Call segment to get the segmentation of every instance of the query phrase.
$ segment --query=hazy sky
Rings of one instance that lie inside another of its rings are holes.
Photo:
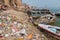
[[[41,7],[49,7],[47,8],[52,7],[56,7],[56,8],[60,7],[60,0],[23,0],[24,3],[28,3],[27,4],[36,6]]]

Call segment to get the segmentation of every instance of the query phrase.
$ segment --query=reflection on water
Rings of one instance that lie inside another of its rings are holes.
[[[60,26],[60,17],[57,17],[56,19],[56,23],[55,21],[54,25],[59,26]]]

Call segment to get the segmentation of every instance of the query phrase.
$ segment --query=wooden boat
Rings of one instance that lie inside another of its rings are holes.
[[[45,9],[34,9],[36,10],[32,10],[30,14],[31,18],[32,16],[33,23],[34,25],[38,25],[40,23],[45,23],[49,24],[50,23],[54,23],[56,20],[55,21],[56,17],[57,16],[53,15],[54,14],[49,11],[51,10]]]
[[[60,12],[58,12],[54,14],[57,16],[60,16]]]
[[[58,13],[54,15],[59,16],[60,16],[60,13]]]
[[[57,39],[60,40],[60,27],[48,25],[43,24],[39,24],[38,27],[38,28],[43,30],[48,34]]]

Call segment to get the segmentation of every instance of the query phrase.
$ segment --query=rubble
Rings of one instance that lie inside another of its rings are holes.
[[[35,37],[33,32],[33,35],[31,31],[30,33],[30,28],[29,28],[27,23],[26,22],[25,20],[24,23],[21,23],[21,22],[17,20],[16,15],[10,15],[8,11],[7,13],[1,14],[0,17],[0,36],[2,36],[2,39],[4,36],[5,38],[12,37],[16,37],[17,39],[18,40],[34,40],[33,36],[36,38],[37,36],[36,34],[36,37]],[[37,40],[39,38],[36,39]],[[0,37],[0,38],[1,38],[1,37]]]

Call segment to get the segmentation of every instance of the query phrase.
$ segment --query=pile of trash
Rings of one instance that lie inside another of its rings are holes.
[[[9,37],[15,37],[14,40],[15,40],[16,37],[17,39],[18,40],[40,40],[40,35],[35,33],[30,32],[30,30],[28,24],[25,24],[19,21],[18,20],[16,16],[14,15],[10,15],[10,13],[0,13],[0,38],[5,38],[5,39]],[[11,38],[11,40],[12,40],[12,39]]]

